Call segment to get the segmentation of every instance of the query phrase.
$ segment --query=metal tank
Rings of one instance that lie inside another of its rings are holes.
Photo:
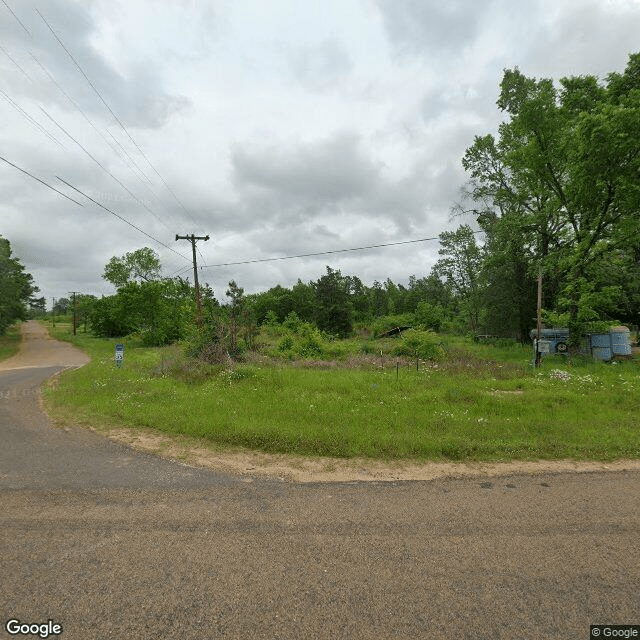
[[[632,356],[632,352],[630,336],[630,332],[628,328],[623,326],[609,328],[608,333],[600,334],[594,334],[590,336],[590,349],[593,356],[599,359],[607,361],[611,360],[617,357],[623,358]]]
[[[593,357],[604,361],[608,361],[612,359],[612,355],[611,336],[609,332],[605,334],[593,334],[589,336],[590,350]]]
[[[625,356],[629,357],[632,356],[632,351],[630,333],[629,329],[623,325],[619,327],[612,327],[610,331],[612,346],[612,352],[613,356]]]

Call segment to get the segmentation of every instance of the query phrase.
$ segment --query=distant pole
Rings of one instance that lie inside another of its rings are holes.
[[[74,337],[76,335],[77,319],[76,294],[77,296],[78,292],[71,292],[71,293],[73,297],[73,333]]]
[[[207,241],[211,238],[209,235],[202,237],[196,237],[194,234],[182,236],[176,234],[175,238],[177,242],[180,239],[185,239],[190,241],[192,245],[193,264],[194,272],[195,295],[196,305],[196,321],[199,327],[202,327],[203,321],[202,303],[201,298],[198,279],[196,251],[196,240],[202,240]]]
[[[542,323],[541,320],[541,312],[542,290],[542,270],[540,267],[537,282],[537,332],[536,347],[535,362],[535,366],[538,367],[540,366],[541,358],[540,348],[541,328]]]
[[[55,312],[56,298],[54,297],[52,297],[53,302],[52,311],[52,326],[55,327]]]

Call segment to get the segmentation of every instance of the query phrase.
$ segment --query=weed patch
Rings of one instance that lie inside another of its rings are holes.
[[[562,363],[536,370],[527,364],[528,351],[513,345],[502,346],[453,344],[442,362],[423,362],[390,354],[397,339],[387,342],[382,354],[361,352],[362,339],[338,343],[346,355],[341,359],[297,358],[288,363],[281,358],[255,354],[243,364],[212,364],[184,356],[178,347],[148,348],[126,342],[123,368],[116,368],[112,359],[115,342],[81,335],[72,340],[92,356],[92,362],[81,369],[61,374],[57,387],[44,390],[49,409],[89,425],[116,424],[131,427],[151,427],[160,431],[204,438],[217,444],[250,447],[273,453],[292,453],[314,456],[482,460],[546,458],[605,459],[640,456],[640,432],[637,427],[640,368],[632,361],[617,365],[577,366]]]
[[[9,326],[4,336],[0,336],[0,361],[9,358],[18,353],[21,341],[20,324]]]

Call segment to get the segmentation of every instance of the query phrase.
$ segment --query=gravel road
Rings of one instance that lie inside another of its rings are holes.
[[[39,409],[38,390],[43,380],[66,366],[78,366],[87,360],[70,346],[45,339],[37,325],[27,323],[23,353],[0,364],[0,479],[1,637],[42,637],[9,634],[4,623],[15,618],[22,624],[59,624],[64,639],[364,638],[589,639],[589,624],[640,624],[640,473],[636,471],[544,474],[406,482],[297,483],[220,474],[147,455],[73,426],[68,431],[53,427]]]

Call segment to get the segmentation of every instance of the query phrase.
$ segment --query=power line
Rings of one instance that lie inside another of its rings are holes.
[[[197,224],[197,222],[194,217],[187,209],[168,184],[140,147],[122,122],[111,108],[78,62],[62,41],[55,31],[39,10],[36,7],[35,10],[44,22],[60,45],[67,54],[94,92],[135,147],[150,167],[162,182],[166,188],[192,221]]]
[[[2,0],[3,3],[7,9],[8,9],[15,19],[29,36],[30,37],[31,37],[31,33],[30,32],[26,27],[20,20],[18,17],[7,3],[5,0]]]
[[[46,136],[64,150],[67,151],[66,147],[51,134],[38,122],[23,109],[7,94],[0,88],[0,94],[8,101],[11,106],[28,120]]]
[[[439,240],[439,236],[433,237],[379,244],[353,248],[348,248],[289,256],[268,258],[247,260],[235,262],[224,263],[209,265],[204,265],[201,269],[256,263],[285,260],[308,257],[364,250],[383,247],[424,242],[434,240]]]
[[[29,75],[26,72],[18,63],[9,53],[5,48],[4,46],[0,45],[0,48],[8,59],[14,64],[27,79],[27,80],[33,84],[33,82]]]
[[[106,137],[102,132],[86,114],[73,98],[64,90],[49,71],[30,50],[29,54],[34,61],[42,70],[56,87],[84,118],[87,122],[105,142],[134,174],[138,180],[143,181],[133,168],[126,159],[130,160],[140,173],[142,172],[123,147],[123,151],[127,158],[124,158],[120,152]],[[145,180],[149,181],[146,176],[142,174]]]
[[[56,178],[101,208],[110,213],[155,242],[168,249],[185,260],[189,260],[189,259],[161,241],[147,233],[126,219],[100,203],[89,196],[65,180],[56,175]]]
[[[40,107],[43,113],[57,126],[74,142],[105,172],[113,179],[137,202],[148,211],[162,224],[168,229],[169,228],[159,216],[138,198],[131,190],[103,165],[79,142],[47,112],[44,108]]]
[[[107,129],[107,132],[114,142],[122,151],[122,153],[110,142],[102,132],[77,103],[63,88],[49,71],[30,50],[29,54],[33,60],[49,78],[49,79],[82,116],[86,121],[123,162],[133,174],[152,194],[156,201],[161,202],[152,187],[152,183],[128,152],[112,134]],[[168,229],[170,228],[149,208],[148,210]],[[45,110],[45,115],[52,120],[58,127],[63,128],[48,114]],[[130,195],[144,207],[145,205],[132,194]],[[91,156],[74,138],[72,138],[87,154]],[[66,134],[71,137],[69,133],[63,129]],[[115,180],[119,182],[113,175]]]
[[[34,175],[23,169],[14,164],[5,158],[0,155],[0,160],[2,160],[8,164],[13,167],[37,181],[50,189],[61,195],[65,198],[75,203],[82,207],[85,206],[80,203],[47,183]]]

